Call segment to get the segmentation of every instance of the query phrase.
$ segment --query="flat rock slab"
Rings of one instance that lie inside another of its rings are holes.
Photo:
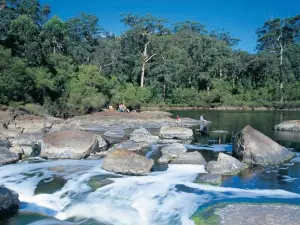
[[[142,150],[141,146],[138,144],[130,140],[127,140],[127,141],[114,145],[113,147],[108,150],[111,151],[118,149],[124,149],[132,151],[138,151]]]
[[[192,139],[193,137],[193,131],[191,129],[183,127],[174,127],[163,126],[160,130],[160,136],[163,138],[170,139],[174,138],[175,139]]]
[[[19,155],[9,151],[8,149],[4,147],[0,147],[0,165],[4,165],[14,163],[18,161],[19,159]]]
[[[222,177],[221,175],[213,174],[202,174],[198,175],[198,176],[194,182],[196,183],[205,184],[214,185],[219,186],[222,182]]]
[[[99,151],[99,145],[97,139],[95,135],[91,133],[77,130],[70,130],[66,131],[51,133],[46,135],[42,141],[41,150],[41,157],[52,159],[80,159],[88,157],[91,153]]]
[[[225,154],[223,153],[219,153],[219,155],[217,161],[211,161],[207,163],[205,167],[206,171],[212,174],[227,175],[231,175],[236,174],[243,170],[247,168],[247,166],[246,164],[241,162],[233,157]]]
[[[139,155],[131,151],[118,149],[108,154],[104,159],[102,164],[102,168],[105,170],[110,171],[116,173],[131,175],[143,175],[149,173],[154,164],[154,160],[146,158],[145,156]]]
[[[300,207],[296,206],[284,205],[262,204],[264,205],[256,204],[228,204],[225,208],[218,210],[217,214],[220,216],[222,225],[232,225],[234,220],[234,225],[254,225],[252,224],[259,225],[299,225],[300,221]]]
[[[289,159],[293,157],[295,154],[289,150],[275,142],[271,139],[255,129],[250,126],[246,126],[245,128],[236,134],[233,138],[233,155],[240,159],[244,162],[247,163],[264,165],[271,164],[275,164],[280,163]]]
[[[201,165],[206,165],[206,161],[202,155],[198,152],[187,152],[179,155],[174,159],[172,159],[170,163],[173,164],[184,164]]]
[[[123,138],[125,136],[125,132],[124,130],[119,128],[120,129],[116,128],[111,128],[103,134],[105,135],[103,136],[114,138]]]
[[[285,131],[296,132],[300,132],[300,120],[291,120],[287,121],[284,121],[274,127],[275,130]]]
[[[2,218],[10,216],[17,212],[20,206],[19,197],[17,193],[9,189],[2,186],[0,186],[0,218]]]

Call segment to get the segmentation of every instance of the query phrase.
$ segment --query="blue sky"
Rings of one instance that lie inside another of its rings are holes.
[[[118,34],[126,29],[120,22],[120,14],[126,12],[145,14],[150,13],[155,16],[167,19],[171,23],[188,20],[197,21],[207,26],[208,30],[219,29],[223,29],[231,33],[235,37],[239,37],[241,41],[238,47],[249,52],[254,52],[256,44],[256,36],[255,32],[267,19],[277,17],[288,17],[300,14],[300,0],[207,0],[169,0],[152,0],[150,1],[144,0],[56,0],[44,0],[40,1],[51,5],[53,14],[58,16],[65,20],[81,12],[92,13],[99,17],[101,26],[110,31]]]

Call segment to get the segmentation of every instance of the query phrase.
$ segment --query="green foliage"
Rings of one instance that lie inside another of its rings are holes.
[[[160,105],[215,107],[219,106],[254,107],[264,106],[278,109],[299,107],[300,90],[300,15],[288,18],[268,20],[257,30],[258,40],[258,54],[251,54],[232,48],[240,41],[227,32],[209,31],[204,25],[194,21],[184,21],[171,25],[164,19],[149,15],[123,14],[121,20],[127,28],[119,37],[99,27],[99,20],[95,15],[81,13],[64,22],[57,16],[50,17],[50,6],[40,4],[39,0],[8,1],[5,8],[0,11],[1,22],[0,29],[0,104],[21,105],[25,109],[35,114],[42,110],[38,105],[51,114],[56,116],[84,114],[101,109],[109,104],[118,105],[124,101],[127,106],[134,108],[139,106]],[[146,86],[142,88],[137,85]]]
[[[124,102],[128,108],[129,107],[135,108],[139,105],[149,103],[151,100],[152,94],[150,89],[148,88],[142,88],[129,83],[128,84],[122,85],[113,90],[112,91],[112,97],[110,103],[110,104],[115,105],[117,105]]]

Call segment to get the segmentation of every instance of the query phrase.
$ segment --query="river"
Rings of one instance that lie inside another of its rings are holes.
[[[187,117],[198,119],[202,113],[205,119],[212,121],[209,134],[204,135],[198,132],[196,127],[193,144],[198,145],[218,143],[216,144],[224,144],[230,143],[232,134],[238,131],[248,124],[287,147],[295,149],[297,156],[288,163],[266,167],[258,167],[250,168],[236,176],[223,177],[223,184],[219,187],[193,183],[198,174],[205,171],[203,166],[179,165],[170,165],[168,169],[163,171],[156,170],[147,176],[138,177],[118,176],[101,169],[102,160],[91,160],[71,161],[63,160],[53,161],[39,160],[0,167],[0,183],[18,192],[21,200],[21,209],[19,214],[8,221],[3,221],[1,225],[21,225],[32,224],[36,225],[65,224],[100,225],[188,225],[193,224],[191,216],[196,212],[218,203],[229,202],[284,203],[300,205],[300,139],[296,134],[280,133],[273,131],[274,125],[284,120],[300,118],[300,112],[240,111],[174,111],[174,116]],[[216,157],[215,151],[207,155],[207,150],[204,154],[206,158]],[[96,184],[104,187],[98,188],[89,182],[94,179]]]

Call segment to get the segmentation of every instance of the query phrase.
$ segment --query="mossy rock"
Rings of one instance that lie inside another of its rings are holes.
[[[113,183],[115,182],[108,178],[120,178],[121,176],[110,174],[106,174],[104,175],[99,175],[91,177],[87,184],[92,190],[93,191],[95,191],[100,188]]]
[[[38,183],[34,193],[35,195],[40,194],[52,194],[56,192],[63,188],[67,181],[62,177],[58,176],[52,176],[54,177],[47,178],[42,180]]]

